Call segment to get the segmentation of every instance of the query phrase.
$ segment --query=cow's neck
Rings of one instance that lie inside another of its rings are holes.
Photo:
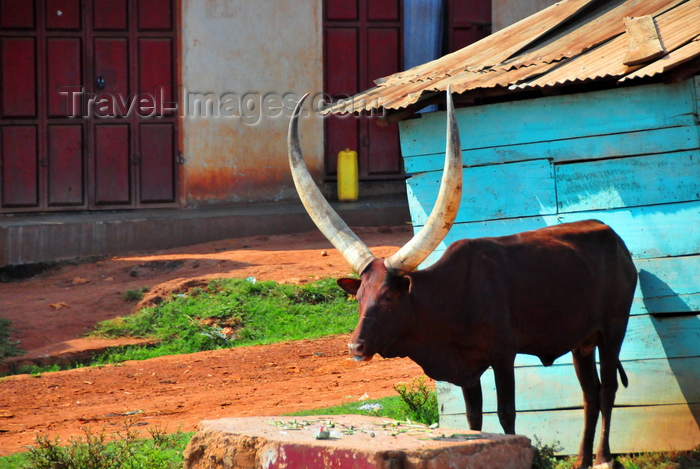
[[[407,356],[422,367],[427,376],[437,380],[445,381],[462,386],[474,382],[485,370],[488,366],[489,359],[486,351],[482,351],[469,343],[469,320],[466,316],[466,306],[461,311],[448,304],[454,301],[458,295],[454,288],[456,282],[442,278],[434,272],[418,271],[411,274],[413,284],[409,298],[413,307],[413,312],[417,317],[414,323],[419,325],[406,336],[396,341],[400,344],[395,350],[399,356]],[[456,315],[457,310],[465,314]],[[423,292],[430,292],[429,297]]]

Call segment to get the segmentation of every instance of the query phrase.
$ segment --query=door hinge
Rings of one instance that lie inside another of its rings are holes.
[[[132,157],[132,165],[134,165],[135,166],[140,164],[141,156],[139,153],[135,153]]]
[[[185,161],[185,159],[182,152],[178,150],[176,158],[176,163],[180,165],[184,165]]]

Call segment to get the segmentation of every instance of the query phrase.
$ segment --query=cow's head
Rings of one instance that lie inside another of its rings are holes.
[[[298,136],[298,120],[306,95],[298,103],[290,122],[288,138],[288,154],[294,182],[300,198],[311,218],[322,232],[340,252],[356,273],[360,274],[360,279],[339,279],[338,283],[346,292],[357,295],[360,313],[359,324],[349,345],[351,353],[356,360],[370,360],[375,353],[385,354],[392,344],[412,322],[412,310],[410,305],[411,279],[409,274],[433,251],[444,238],[454,222],[461,198],[462,180],[462,162],[459,135],[449,86],[447,92],[447,138],[445,163],[440,190],[434,207],[423,228],[405,245],[397,252],[383,261],[374,257],[367,246],[360,240],[337,214],[323,196],[310,175],[303,159]]]

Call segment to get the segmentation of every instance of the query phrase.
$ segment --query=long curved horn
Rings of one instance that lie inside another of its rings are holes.
[[[462,185],[462,161],[460,139],[458,127],[454,112],[454,107],[451,95],[451,89],[448,85],[447,92],[447,138],[445,164],[440,190],[434,208],[422,229],[406,244],[397,252],[385,260],[385,265],[388,270],[396,274],[405,274],[414,270],[442,241],[447,234],[456,217],[461,199]]]
[[[291,171],[298,194],[309,215],[320,230],[343,256],[357,274],[361,274],[365,269],[375,258],[365,244],[360,240],[337,214],[323,196],[313,180],[304,161],[300,145],[298,133],[298,121],[302,105],[308,94],[301,98],[296,107],[289,126],[288,139],[288,153]]]

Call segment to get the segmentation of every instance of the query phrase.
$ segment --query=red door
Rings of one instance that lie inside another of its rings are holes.
[[[168,107],[173,107],[175,87],[174,69],[176,32],[173,0],[0,0],[0,212],[128,208],[173,205],[177,203],[176,170],[176,114]]]
[[[491,10],[492,4],[491,0],[448,0],[448,36],[447,53],[458,50],[482,39],[491,33]]]
[[[402,0],[325,0],[324,5],[324,91],[336,101],[375,86],[373,80],[400,71],[402,66]],[[360,178],[364,180],[402,178],[403,174],[397,126],[379,127],[374,123],[375,117],[331,116],[325,120],[325,161],[326,175],[332,178],[336,173],[338,152],[348,148],[358,152]]]

